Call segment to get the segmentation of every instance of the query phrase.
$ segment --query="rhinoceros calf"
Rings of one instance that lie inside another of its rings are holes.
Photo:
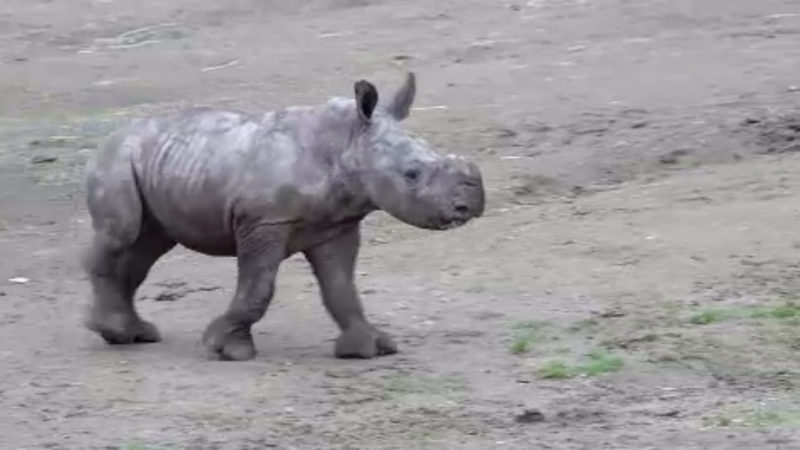
[[[237,289],[226,311],[208,324],[201,341],[213,358],[248,361],[256,355],[250,327],[264,316],[272,296],[279,263],[299,251],[308,259],[319,284],[324,306],[342,331],[335,344],[335,356],[370,358],[397,352],[393,339],[366,320],[354,281],[354,268],[359,247],[359,224],[371,211],[382,210],[403,222],[420,228],[442,230],[459,226],[483,214],[485,198],[482,177],[476,165],[453,155],[440,155],[402,129],[399,123],[408,116],[416,91],[414,73],[408,73],[405,83],[387,102],[380,102],[376,87],[364,80],[354,83],[354,99],[335,98],[315,107],[292,107],[255,116],[238,112],[197,108],[166,116],[134,120],[112,134],[87,166],[87,201],[95,235],[81,259],[93,289],[93,301],[85,324],[110,344],[156,342],[162,339],[155,325],[139,317],[132,300],[155,261],[177,244],[207,255],[237,257]]]

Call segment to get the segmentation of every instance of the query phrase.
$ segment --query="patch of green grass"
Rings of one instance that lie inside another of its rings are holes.
[[[539,374],[542,378],[551,379],[565,379],[577,376],[596,376],[621,370],[624,366],[624,359],[617,355],[612,354],[604,350],[597,349],[588,353],[583,361],[574,365],[570,365],[560,360],[554,360],[547,363],[539,368]]]
[[[729,427],[733,423],[733,419],[726,415],[714,415],[716,416],[704,417],[702,419],[702,423],[704,427],[710,428],[725,427]]]
[[[800,318],[800,305],[794,303],[788,302],[783,305],[769,308],[757,308],[751,313],[751,317],[756,318],[763,318],[786,319]]]
[[[536,338],[537,332],[539,325],[533,322],[523,322],[514,325],[512,328],[513,332],[512,342],[510,348],[511,353],[518,355],[526,353],[530,350]]]
[[[723,317],[722,311],[718,310],[707,310],[700,313],[694,315],[689,319],[690,323],[698,325],[704,325],[720,321]]]
[[[774,319],[783,321],[786,320],[796,320],[800,319],[800,304],[792,302],[788,302],[782,305],[766,307],[748,307],[744,308],[712,309],[700,312],[690,317],[689,322],[696,325],[705,325],[729,319]]]
[[[753,412],[746,423],[758,427],[764,427],[786,425],[800,425],[800,411],[774,410],[759,410]]]
[[[624,362],[623,358],[617,355],[614,355],[602,350],[594,350],[588,354],[588,361],[583,365],[578,367],[581,373],[590,376],[619,371],[624,366]]]
[[[702,419],[703,425],[707,427],[739,427],[766,428],[784,426],[800,427],[800,410],[791,410],[760,407],[756,408],[739,408],[722,412]]]
[[[532,340],[526,337],[518,336],[513,342],[510,349],[513,354],[520,354],[527,353],[530,349],[532,342]]]
[[[543,365],[539,370],[539,374],[542,378],[549,379],[563,379],[572,378],[575,374],[574,368],[559,360],[554,360]]]
[[[138,443],[130,443],[122,446],[119,450],[172,450],[172,447],[156,447],[144,444]]]
[[[401,394],[421,393],[425,390],[424,387],[410,379],[407,377],[393,376],[388,378],[386,384],[384,385],[384,389],[389,392]]]
[[[438,377],[434,378],[421,376],[414,376],[407,374],[393,374],[370,382],[362,383],[362,387],[368,385],[372,387],[366,392],[381,397],[386,397],[396,395],[426,394],[430,395],[435,394],[442,394],[462,391],[468,388],[462,380],[450,377]]]

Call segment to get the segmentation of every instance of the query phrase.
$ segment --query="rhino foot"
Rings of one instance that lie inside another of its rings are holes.
[[[108,344],[115,345],[119,345],[143,343],[153,343],[160,342],[162,338],[156,326],[131,314],[114,313],[103,316],[92,315],[85,324],[87,328],[99,334]]]
[[[381,356],[397,353],[397,347],[392,338],[386,333],[369,324],[361,324],[356,326],[351,327],[343,332],[337,340],[335,347],[335,355],[339,358],[356,358],[369,359]]]
[[[209,325],[203,335],[202,340],[209,357],[220,360],[237,361],[251,360],[255,357],[256,352],[250,329],[232,324],[225,316],[216,319]]]

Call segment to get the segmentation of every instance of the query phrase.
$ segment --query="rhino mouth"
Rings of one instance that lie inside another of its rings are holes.
[[[456,228],[461,226],[467,223],[471,219],[467,217],[440,217],[439,219],[431,228],[438,230],[447,230]]]

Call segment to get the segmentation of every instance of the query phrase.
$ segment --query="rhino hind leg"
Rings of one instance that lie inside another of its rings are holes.
[[[155,325],[140,318],[134,305],[134,297],[137,290],[158,258],[175,246],[174,242],[158,230],[156,226],[149,221],[144,223],[136,240],[131,245],[123,245],[101,232],[96,234],[84,262],[92,287],[94,298],[86,324],[87,328],[99,334],[109,344],[128,344],[158,342],[162,339]]]
[[[87,328],[97,333],[109,344],[129,344],[161,341],[161,336],[155,326],[139,317],[133,302],[136,291],[157,259],[176,245],[153,219],[149,217],[141,201],[130,162],[128,148],[112,139],[89,172],[87,188],[88,194],[87,202],[92,219],[94,235],[90,244],[82,256],[82,264],[91,284],[93,298],[85,324]]]
[[[136,241],[129,245],[123,245],[101,232],[96,234],[85,259],[85,264],[93,290],[94,299],[86,324],[89,329],[95,331],[109,344],[151,343],[161,341],[161,335],[152,323],[141,319],[134,306],[134,297],[137,290],[158,258],[174,247],[175,243],[161,232],[156,225],[149,221],[144,221]]]

